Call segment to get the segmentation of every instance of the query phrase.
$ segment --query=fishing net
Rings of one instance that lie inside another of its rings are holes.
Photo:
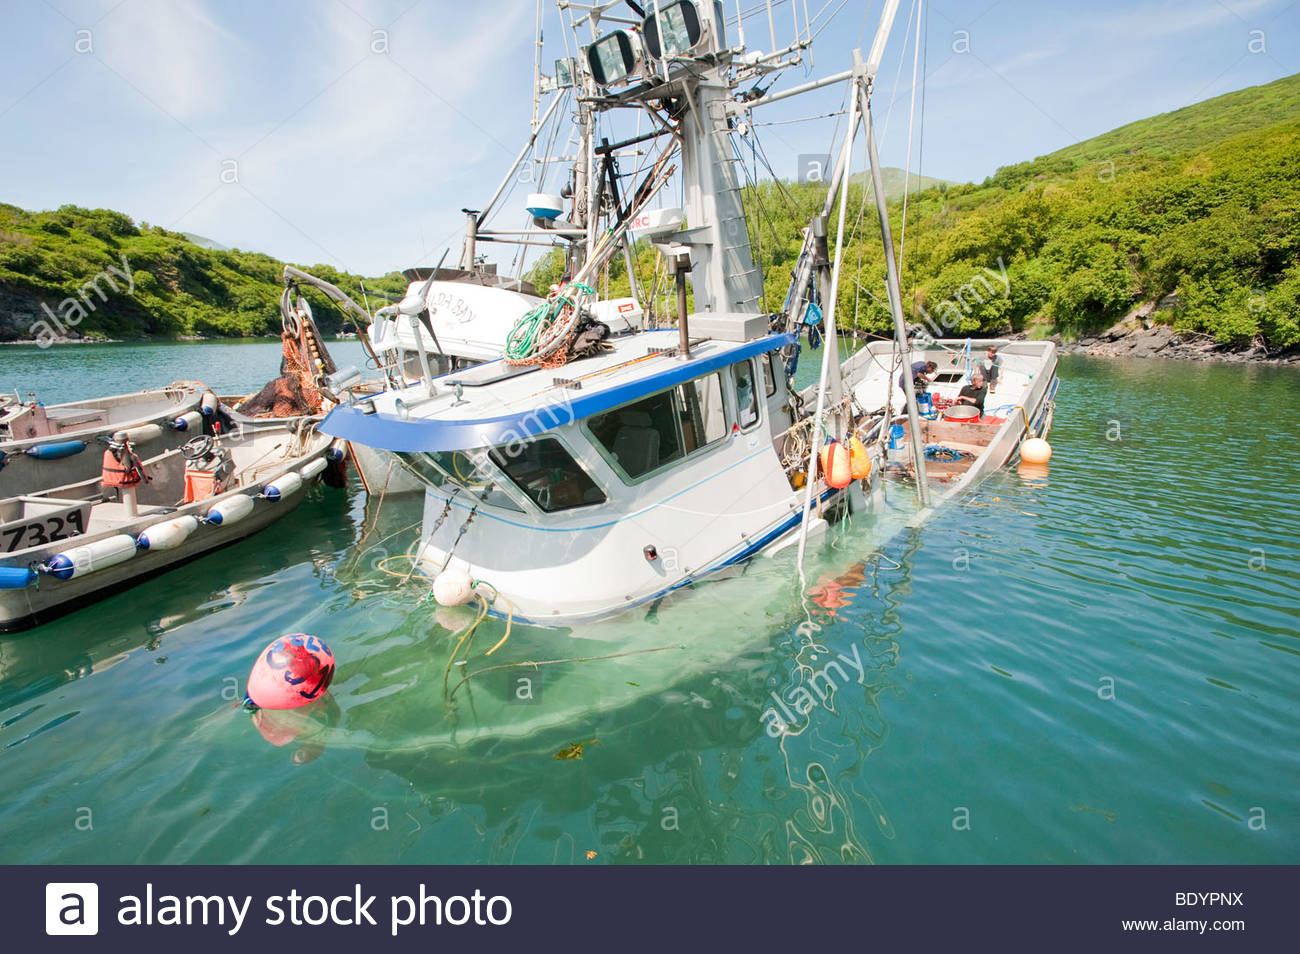
[[[516,365],[536,364],[548,368],[558,367],[568,362],[570,349],[582,318],[582,306],[584,301],[595,294],[594,289],[580,282],[571,282],[522,317],[511,330],[506,340],[505,357],[507,364]]]

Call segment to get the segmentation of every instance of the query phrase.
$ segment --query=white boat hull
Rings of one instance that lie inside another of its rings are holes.
[[[46,565],[56,556],[117,538],[139,538],[145,531],[190,515],[201,520],[215,507],[240,496],[256,498],[237,518],[197,525],[180,543],[165,548],[139,548],[122,562],[77,569],[68,579],[42,570],[29,585],[0,589],[0,633],[30,628],[227,545],[249,537],[287,515],[305,498],[309,486],[319,478],[331,440],[321,433],[310,434],[302,451],[278,458],[274,455],[292,440],[293,427],[262,427],[248,440],[249,452],[235,461],[247,478],[239,485],[218,495],[172,506],[140,501],[137,514],[132,517],[121,502],[93,503],[86,532],[0,555],[0,567],[10,571]],[[153,476],[155,485],[184,482],[179,453],[171,451],[144,461],[145,470]],[[89,500],[95,481],[52,490],[47,495],[24,499],[59,501]],[[273,500],[260,492],[269,485],[297,487]],[[171,493],[158,488],[153,493]]]
[[[139,453],[148,456],[179,446],[200,432],[193,429],[183,431],[171,428],[171,422],[182,415],[197,410],[202,397],[202,389],[174,387],[114,396],[97,400],[55,406],[45,409],[53,423],[64,413],[67,420],[84,422],[85,426],[73,426],[40,436],[27,436],[21,420],[16,420],[10,430],[14,439],[0,441],[0,498],[32,493],[89,479],[100,474],[104,446],[98,439],[116,432],[156,424],[162,431],[155,438],[136,447]],[[68,456],[51,459],[39,459],[27,454],[28,449],[70,441],[85,441],[85,449]]]

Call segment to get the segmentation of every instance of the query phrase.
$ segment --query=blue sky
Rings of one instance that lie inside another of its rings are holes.
[[[188,0],[0,0],[0,200],[34,210],[66,204],[120,209],[132,217],[304,264],[323,262],[369,275],[436,259],[463,231],[462,206],[481,207],[525,140],[530,111],[536,0],[376,0]],[[1300,71],[1300,4],[1291,0],[1143,0],[1058,3],[1024,0],[925,0],[924,113],[918,111],[911,165],[927,174],[960,181],[981,179],[1002,165],[1029,159],[1128,122]],[[814,43],[814,62],[786,72],[776,88],[847,68],[853,48],[869,46],[881,3],[862,0],[775,0],[778,40],[789,39],[793,7],[828,25]],[[843,90],[835,89],[765,107],[754,118],[777,173],[793,177],[798,155],[826,153],[837,119],[788,122],[839,110]],[[876,108],[885,163],[905,164],[910,97],[913,0],[904,0],[878,85]],[[546,63],[561,53],[559,20],[552,2],[545,6]],[[746,20],[750,48],[769,47],[765,13]],[[741,0],[742,10],[760,9],[761,0]]]

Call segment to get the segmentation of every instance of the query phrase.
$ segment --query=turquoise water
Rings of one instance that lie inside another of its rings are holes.
[[[886,519],[842,528],[816,556],[804,597],[789,562],[765,560],[651,611],[573,633],[518,628],[490,660],[482,654],[505,633],[504,621],[488,620],[474,637],[470,668],[576,656],[589,661],[480,672],[446,701],[443,671],[466,615],[433,610],[420,587],[384,573],[412,540],[420,502],[320,489],[274,530],[27,634],[0,637],[0,862],[609,863],[693,862],[1292,863],[1300,860],[1300,517],[1294,437],[1300,430],[1300,375],[1289,369],[1103,361],[1065,358],[1048,473],[1001,473],[915,530],[893,531],[908,509],[895,494]],[[65,400],[150,383],[202,376],[220,390],[250,390],[275,373],[276,345],[208,344],[0,350],[0,385]],[[234,701],[257,652],[275,636],[300,630],[321,635],[340,659],[329,701],[299,714],[256,723]],[[767,735],[765,710],[800,698],[800,687],[826,696],[781,739]],[[503,702],[523,673],[534,677],[532,702]],[[554,758],[573,743],[584,743],[581,760]]]

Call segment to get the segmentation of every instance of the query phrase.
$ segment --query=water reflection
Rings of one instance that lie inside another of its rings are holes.
[[[889,548],[899,559],[880,553],[818,578],[812,587],[814,618],[804,617],[796,588],[768,604],[766,636],[735,644],[724,663],[704,666],[690,653],[666,664],[667,683],[655,692],[647,689],[665,662],[606,661],[580,678],[569,672],[542,681],[537,705],[502,705],[500,687],[482,686],[465,718],[491,711],[496,732],[436,732],[441,665],[450,636],[419,625],[389,636],[389,647],[370,660],[387,680],[354,682],[354,695],[340,699],[344,713],[336,738],[345,746],[363,745],[366,764],[404,779],[410,798],[401,808],[423,824],[451,819],[444,831],[472,824],[489,847],[475,859],[495,863],[585,863],[591,860],[660,863],[739,863],[870,862],[872,836],[853,819],[871,818],[881,837],[894,837],[884,804],[867,780],[866,759],[886,741],[887,729],[879,698],[892,689],[900,651],[897,606],[910,592],[909,571],[920,537],[913,532]],[[766,732],[774,697],[793,700],[801,689],[817,702],[778,739]],[[698,630],[723,617],[674,606],[656,616]],[[759,579],[729,581],[721,585],[742,590],[739,602],[752,602],[755,587],[770,593],[770,568],[758,567]],[[619,705],[610,704],[614,685],[635,689]],[[436,851],[438,836],[413,833],[413,844],[427,837]],[[542,631],[563,644],[583,639]],[[723,592],[692,594],[698,604]],[[544,719],[538,709],[552,709],[561,717]],[[565,757],[580,741],[582,758]]]
[[[785,725],[779,743],[788,786],[804,800],[784,821],[785,857],[779,860],[790,863],[868,863],[874,860],[867,835],[859,830],[859,819],[871,818],[883,838],[895,837],[883,803],[868,781],[867,758],[885,742],[888,727],[879,701],[882,694],[895,688],[893,673],[899,662],[901,626],[896,608],[911,594],[910,567],[920,547],[920,532],[910,529],[887,551],[878,551],[834,578],[818,580],[808,591],[819,611],[795,629],[795,671],[770,694],[773,699],[784,700],[802,716]],[[896,562],[887,554],[896,548],[900,555]]]
[[[301,765],[316,760],[325,750],[328,739],[328,730],[337,726],[341,717],[341,709],[327,690],[323,696],[306,706],[289,710],[258,709],[251,714],[250,720],[262,738],[275,747],[284,747],[297,742],[299,747],[292,753],[292,763]]]

